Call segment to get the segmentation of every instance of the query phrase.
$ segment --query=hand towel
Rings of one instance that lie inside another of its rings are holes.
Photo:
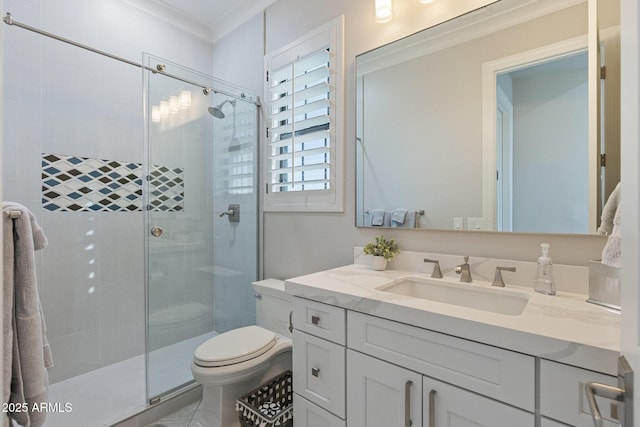
[[[417,228],[418,220],[418,214],[416,210],[408,210],[407,213],[405,222],[404,227],[407,228]]]
[[[616,212],[619,205],[620,195],[620,181],[614,189],[607,200],[603,209],[601,216],[601,221],[600,226],[597,230],[598,234],[609,235],[612,233],[614,224],[613,223]]]
[[[25,207],[16,203],[3,203],[3,209],[21,211],[20,217],[13,219],[3,216],[3,291],[3,403],[9,402],[21,404],[26,403],[28,407],[48,401],[48,368],[52,366],[52,359],[50,349],[46,339],[44,319],[38,293],[34,251],[46,247],[47,240],[34,215]],[[15,412],[7,414],[22,426],[37,427],[44,425],[46,412]]]
[[[374,226],[383,226],[384,222],[385,210],[383,209],[372,209],[370,211],[371,225]]]
[[[621,206],[618,206],[613,221],[613,229],[607,240],[602,252],[602,263],[613,267],[622,268],[621,257]]]
[[[400,208],[394,210],[391,217],[392,227],[395,226],[401,226],[404,224],[408,209]]]
[[[398,228],[417,228],[417,211],[413,210],[406,210],[406,213],[404,217],[404,221],[401,223],[391,220],[391,227]]]

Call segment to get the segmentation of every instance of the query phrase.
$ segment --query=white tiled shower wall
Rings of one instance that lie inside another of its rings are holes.
[[[39,282],[55,364],[50,376],[53,382],[144,352],[143,212],[42,212],[41,207],[41,189],[40,164],[42,153],[49,153],[143,163],[143,146],[142,73],[140,69],[111,60],[14,27],[5,30],[4,49],[4,145],[3,198],[24,204],[36,213],[49,239],[49,248],[38,254]],[[143,51],[209,74],[212,69],[212,47],[210,43],[134,7],[125,1],[111,0],[5,0],[3,13],[10,12],[16,20],[138,62],[142,61]]]

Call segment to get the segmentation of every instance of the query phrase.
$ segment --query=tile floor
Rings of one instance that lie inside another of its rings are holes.
[[[173,413],[166,416],[150,424],[144,427],[196,427],[199,406],[201,402],[197,401],[185,407],[180,409]]]

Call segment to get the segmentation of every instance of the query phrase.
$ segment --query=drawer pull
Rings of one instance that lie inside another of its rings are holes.
[[[311,369],[311,374],[315,377],[319,377],[320,369],[315,367]]]
[[[604,424],[596,401],[595,396],[601,396],[619,402],[623,402],[624,411],[619,414],[620,427],[629,427],[634,426],[633,413],[634,375],[633,371],[627,360],[623,355],[618,358],[618,383],[619,387],[615,387],[603,384],[592,382],[585,384],[585,390],[587,397],[595,427],[600,427]]]
[[[429,393],[429,414],[428,427],[435,427],[435,400],[436,390],[431,390]]]
[[[319,316],[313,315],[311,318],[311,320],[312,324],[317,325],[319,324],[320,318]]]
[[[293,323],[293,311],[290,311],[289,316],[289,322],[288,329],[289,333],[293,333],[294,328]]]
[[[585,390],[587,395],[587,399],[591,410],[595,427],[603,427],[603,420],[597,403],[595,399],[596,395],[617,401],[624,402],[624,398],[625,390],[620,388],[593,382],[585,384]]]
[[[411,427],[412,423],[410,416],[411,414],[411,408],[410,404],[411,396],[411,390],[412,382],[413,381],[409,380],[405,382],[405,424],[404,422],[405,427]]]

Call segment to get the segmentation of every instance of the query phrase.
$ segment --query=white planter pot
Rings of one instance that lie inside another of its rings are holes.
[[[372,266],[374,270],[378,271],[382,271],[386,269],[387,265],[387,259],[386,259],[382,256],[373,256],[372,261]]]

